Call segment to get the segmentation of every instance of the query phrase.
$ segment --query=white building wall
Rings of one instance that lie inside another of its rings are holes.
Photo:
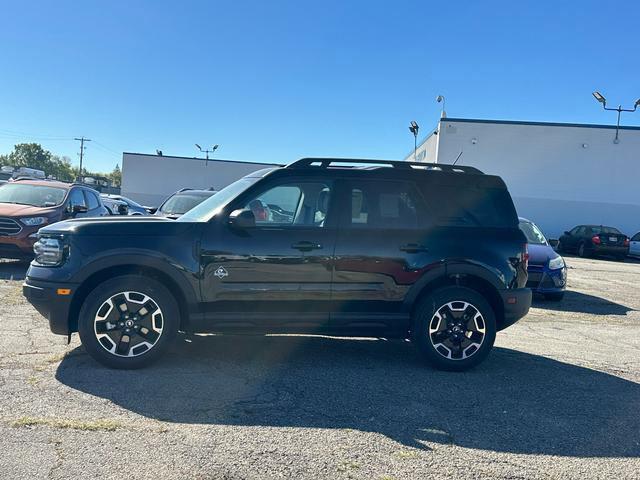
[[[254,171],[275,166],[271,164],[218,160],[208,160],[193,158],[164,156],[130,153],[123,153],[122,170],[122,181],[121,194],[126,196],[144,205],[157,206],[167,197],[181,188],[207,189],[212,187],[219,190],[238,179]]]
[[[629,236],[640,231],[640,197],[637,186],[640,175],[640,128],[625,128],[620,131],[620,143],[614,144],[615,129],[607,126],[587,126],[443,119],[437,136],[438,146],[437,162],[452,163],[462,151],[458,164],[475,166],[487,173],[500,175],[506,182],[513,197],[519,214],[538,223],[549,237],[556,238],[565,230],[582,223],[603,224],[618,227]]]

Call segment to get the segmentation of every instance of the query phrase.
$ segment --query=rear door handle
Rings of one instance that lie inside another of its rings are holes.
[[[322,245],[314,242],[304,241],[300,241],[302,242],[295,243],[291,245],[291,248],[299,250],[304,252],[306,251],[310,251],[316,249],[321,249]]]
[[[406,244],[399,247],[400,250],[409,253],[416,253],[427,252],[428,248],[422,245],[412,243],[410,244]]]

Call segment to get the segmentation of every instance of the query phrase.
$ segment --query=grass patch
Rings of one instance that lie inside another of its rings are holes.
[[[401,459],[410,459],[418,457],[418,453],[414,451],[402,450],[399,451],[395,454]]]
[[[69,429],[85,431],[114,431],[119,428],[122,428],[122,424],[114,420],[102,419],[91,421],[86,421],[70,419],[43,418],[29,417],[21,417],[13,422],[12,426],[16,428],[34,426],[46,426],[59,429]]]
[[[31,376],[27,378],[27,383],[28,383],[33,386],[37,385],[38,384],[40,380],[38,377],[34,376]]]

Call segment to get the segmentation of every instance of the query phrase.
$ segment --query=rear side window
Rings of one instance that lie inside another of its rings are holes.
[[[355,182],[351,184],[350,192],[351,206],[348,226],[356,228],[413,229],[420,228],[420,213],[418,207],[420,200],[418,195],[409,183],[399,182]]]
[[[89,210],[93,210],[99,207],[100,204],[98,199],[96,195],[93,193],[89,191],[85,190],[84,192],[86,199],[87,203],[87,207]]]
[[[422,191],[432,216],[434,224],[440,226],[456,226],[512,228],[518,226],[518,219],[510,195],[506,189],[490,187],[488,188],[471,185],[439,185],[434,183],[424,186]]]

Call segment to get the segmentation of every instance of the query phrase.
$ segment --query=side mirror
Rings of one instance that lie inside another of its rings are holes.
[[[255,220],[255,216],[251,210],[238,209],[234,211],[230,214],[228,219],[229,225],[239,229],[245,229],[252,228],[256,226]]]
[[[125,204],[121,204],[119,205],[118,206],[118,213],[121,215],[128,215],[128,206]]]
[[[158,207],[147,207],[146,209],[148,213],[152,215],[156,213],[158,209]]]
[[[553,248],[556,248],[558,246],[559,242],[559,240],[557,239],[549,239],[548,241],[549,245]]]
[[[569,231],[565,231],[564,234],[568,236],[571,236],[571,233]]]
[[[72,216],[74,216],[80,213],[86,213],[88,210],[87,206],[83,205],[73,205],[71,211]]]

